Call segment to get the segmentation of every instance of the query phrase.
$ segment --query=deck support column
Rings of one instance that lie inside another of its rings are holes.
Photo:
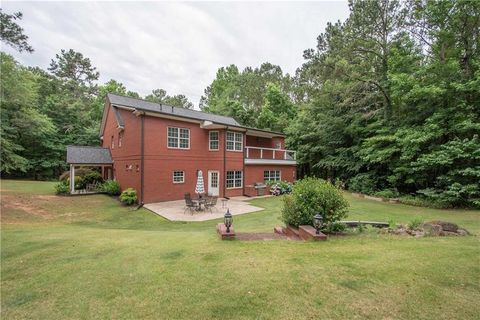
[[[70,166],[70,193],[73,194],[74,194],[75,190],[75,167],[72,163]]]

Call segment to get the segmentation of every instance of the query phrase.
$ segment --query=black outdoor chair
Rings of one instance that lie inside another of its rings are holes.
[[[211,211],[212,213],[212,208],[213,208],[218,211],[218,209],[216,207],[218,197],[216,196],[212,196],[208,197],[206,202],[205,203],[205,208]]]
[[[191,198],[189,192],[188,194],[186,193],[184,197],[185,199],[185,206],[184,214],[188,209],[192,215],[194,211],[198,210],[198,203],[195,203]]]

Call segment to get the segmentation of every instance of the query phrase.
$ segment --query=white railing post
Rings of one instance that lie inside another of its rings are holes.
[[[273,151],[273,159],[275,159],[275,148]]]
[[[249,147],[246,147],[246,158],[249,158]]]
[[[260,151],[260,158],[263,159],[263,148],[261,148]]]

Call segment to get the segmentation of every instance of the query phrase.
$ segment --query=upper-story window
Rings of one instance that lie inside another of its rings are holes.
[[[190,147],[190,130],[185,128],[168,127],[168,148],[189,149]]]
[[[243,149],[243,134],[241,133],[228,131],[227,133],[226,142],[226,149],[230,151],[242,151]]]
[[[123,137],[123,132],[119,132],[118,137],[118,147],[122,147]]]
[[[217,131],[210,131],[209,134],[209,150],[219,150],[219,132]]]
[[[111,149],[114,149],[115,145],[114,137],[112,134],[111,139]]]

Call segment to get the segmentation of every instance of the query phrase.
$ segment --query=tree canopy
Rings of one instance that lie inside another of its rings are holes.
[[[231,116],[244,125],[287,133],[287,147],[298,151],[299,177],[308,175],[340,180],[350,190],[372,194],[406,195],[443,206],[480,206],[480,60],[479,56],[480,2],[464,0],[447,1],[441,0],[375,1],[349,1],[350,15],[346,20],[329,23],[323,33],[318,36],[316,47],[303,51],[304,62],[293,75],[285,74],[281,68],[268,62],[241,70],[235,65],[221,67],[201,98],[199,108],[204,111]],[[99,73],[90,59],[79,52],[64,49],[54,57],[47,71],[20,65],[9,55],[1,52],[1,113],[2,175],[42,178],[56,178],[65,167],[65,146],[69,144],[94,145],[99,143],[98,134],[106,92],[112,92],[139,98],[139,94],[128,90],[122,83],[113,79],[103,84],[98,83]],[[2,41],[20,51],[33,51],[23,30],[16,22],[22,18],[21,12],[9,15],[0,11]],[[163,89],[155,89],[144,99],[158,103],[192,109],[194,105],[182,94],[170,95]]]

